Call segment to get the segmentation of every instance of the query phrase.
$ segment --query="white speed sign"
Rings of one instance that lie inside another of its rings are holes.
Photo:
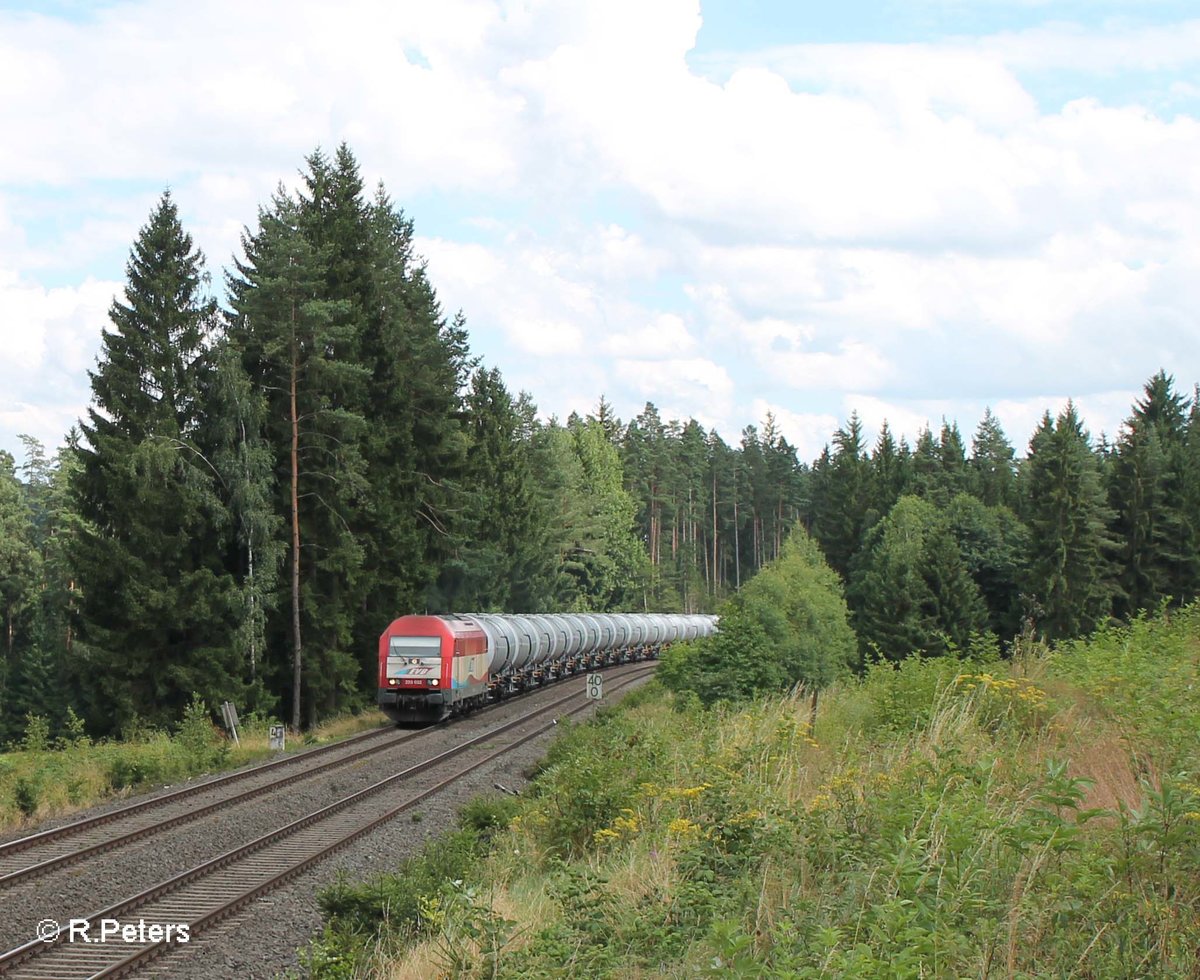
[[[592,673],[587,675],[586,681],[587,685],[587,698],[595,700],[600,700],[603,696],[603,675],[598,673]]]

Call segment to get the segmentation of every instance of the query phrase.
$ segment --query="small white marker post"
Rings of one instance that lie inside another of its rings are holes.
[[[269,749],[272,751],[284,751],[285,745],[285,727],[282,725],[271,725],[269,728]]]

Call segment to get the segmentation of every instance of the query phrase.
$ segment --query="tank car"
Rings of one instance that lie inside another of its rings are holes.
[[[712,634],[717,620],[715,616],[662,614],[565,614],[509,615],[475,613],[446,615],[411,615],[398,618],[385,629],[379,640],[378,704],[397,723],[431,723],[566,676],[613,664],[653,658],[669,643]]]

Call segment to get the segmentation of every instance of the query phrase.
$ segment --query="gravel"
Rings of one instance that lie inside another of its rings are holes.
[[[356,763],[214,813],[171,830],[4,890],[4,915],[0,921],[0,950],[32,940],[37,922],[48,917],[63,922],[95,912],[375,782],[417,760],[432,755],[568,693],[581,677],[467,718]],[[495,783],[517,791],[525,785],[524,773],[543,756],[554,733],[549,731],[485,766],[418,806],[419,823],[402,815],[160,961],[147,974],[166,977],[276,977],[289,971],[302,975],[296,951],[322,928],[315,893],[341,873],[357,881],[394,866],[399,858],[419,850],[423,840],[452,825],[458,809],[476,795],[492,790]],[[404,782],[405,793],[433,784],[440,776],[425,772]],[[397,856],[380,860],[381,853]]]

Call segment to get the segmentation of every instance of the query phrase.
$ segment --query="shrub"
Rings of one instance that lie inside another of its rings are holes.
[[[477,835],[482,843],[489,843],[496,833],[506,828],[521,808],[520,800],[510,796],[481,796],[473,799],[462,808],[459,815],[460,824]]]
[[[26,727],[21,746],[25,751],[34,752],[40,752],[49,750],[49,725],[47,719],[43,716],[31,712],[26,715]]]
[[[68,705],[64,722],[62,735],[56,740],[56,748],[61,749],[89,746],[92,740],[87,735],[84,721],[77,715],[72,707]]]
[[[176,742],[182,747],[192,769],[201,770],[215,766],[223,762],[229,751],[229,744],[217,731],[212,724],[206,704],[199,695],[194,695],[186,708],[175,737]]]
[[[39,792],[37,784],[34,780],[26,776],[18,776],[14,784],[14,801],[18,809],[24,817],[29,818],[33,816],[37,809],[39,802]]]
[[[659,674],[664,684],[676,691],[693,690],[705,705],[724,700],[736,701],[803,684],[820,688],[843,675],[857,662],[857,643],[849,622],[840,580],[826,564],[817,546],[800,526],[790,534],[778,559],[764,567],[743,589],[722,607],[719,632],[710,637],[667,650]]]
[[[377,929],[384,921],[401,930],[416,933],[424,927],[423,910],[429,898],[437,895],[445,882],[466,880],[477,870],[483,850],[478,832],[463,828],[444,835],[401,863],[396,873],[381,875],[367,883],[352,883],[342,878],[319,894],[320,907],[336,930],[351,933]]]

